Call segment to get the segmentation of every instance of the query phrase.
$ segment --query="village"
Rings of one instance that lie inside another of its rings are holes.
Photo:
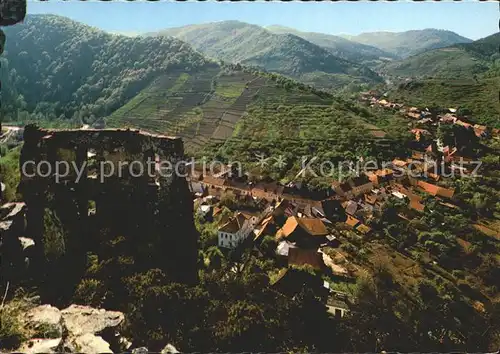
[[[500,129],[488,127],[484,125],[474,124],[467,121],[472,118],[467,116],[459,116],[457,108],[453,108],[431,109],[427,107],[421,108],[411,106],[407,106],[401,103],[391,102],[386,98],[386,94],[381,94],[376,91],[372,91],[362,92],[359,97],[359,101],[371,107],[378,107],[389,110],[394,110],[406,118],[410,119],[411,125],[416,126],[411,130],[418,140],[422,135],[430,135],[430,131],[422,128],[428,127],[435,127],[441,124],[455,124],[472,130],[477,137],[493,137],[497,138],[500,134]]]
[[[231,166],[226,166],[214,173],[200,167],[195,168],[187,179],[194,197],[195,214],[203,222],[217,222],[217,246],[226,253],[239,249],[251,249],[260,256],[265,257],[263,242],[265,238],[274,239],[274,255],[286,269],[275,282],[293,283],[297,287],[305,286],[302,280],[280,280],[293,277],[293,269],[305,267],[329,277],[353,281],[357,275],[357,268],[338,250],[342,243],[341,233],[354,233],[357,237],[369,239],[373,231],[370,225],[380,216],[385,204],[397,200],[406,206],[403,212],[398,212],[398,217],[408,222],[426,212],[424,200],[430,197],[446,208],[459,209],[454,200],[455,188],[451,187],[450,176],[471,176],[479,165],[457,140],[454,145],[447,145],[433,133],[436,129],[426,128],[442,125],[459,125],[474,133],[477,138],[498,137],[499,130],[480,125],[472,125],[456,115],[457,110],[452,108],[445,110],[443,114],[435,114],[424,108],[408,107],[375,97],[372,92],[362,94],[361,99],[369,104],[389,109],[396,109],[413,122],[409,126],[414,139],[410,147],[410,157],[395,157],[388,166],[370,171],[364,171],[343,181],[332,180],[330,189],[322,195],[310,192],[305,184],[298,182],[282,185],[275,181],[251,182],[247,176],[236,176]],[[324,299],[331,314],[342,317],[348,309],[348,294],[331,290],[328,281],[323,281],[323,288],[329,295]]]

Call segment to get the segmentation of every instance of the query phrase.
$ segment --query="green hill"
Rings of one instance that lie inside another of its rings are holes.
[[[458,44],[444,48],[437,49],[413,56],[406,59],[385,65],[383,71],[393,76],[410,77],[436,77],[465,78],[486,72],[499,61],[500,57],[498,50],[500,43],[500,34],[495,34],[479,40],[469,43]]]
[[[354,36],[342,36],[347,39],[364,44],[373,46],[398,56],[404,58],[430,50],[445,47],[459,43],[469,43],[473,41],[461,36],[451,31],[434,29],[426,29],[422,30],[414,30],[402,32],[374,32],[364,33]]]
[[[192,154],[230,161],[239,161],[249,170],[257,170],[278,179],[291,178],[300,171],[301,156],[314,154],[318,158],[339,162],[349,156],[365,156],[391,158],[402,146],[407,129],[405,121],[391,121],[390,129],[387,133],[371,123],[378,124],[378,119],[366,110],[345,101],[276,74],[268,74],[232,65],[219,68],[209,68],[193,74],[174,72],[160,77],[128,103],[105,119],[108,126],[141,128],[182,137],[187,151]],[[255,160],[256,154],[285,158],[286,164],[260,171]]]
[[[31,119],[42,120],[47,124],[73,124],[92,123],[99,117],[106,116],[133,97],[159,75],[174,70],[195,71],[206,66],[215,65],[185,43],[173,38],[160,37],[154,38],[131,38],[109,34],[66,18],[52,15],[29,15],[25,22],[5,29],[7,39],[5,52],[1,59],[2,101],[3,120],[24,122]]]
[[[381,81],[380,77],[365,66],[345,60],[334,55],[329,51],[304,39],[292,34],[275,34],[261,27],[237,21],[223,21],[212,23],[187,26],[162,30],[157,34],[175,37],[190,44],[196,49],[210,57],[219,59],[228,62],[256,66],[269,71],[286,75],[310,84],[314,84],[322,88],[331,89],[338,89],[348,84],[372,83]]]
[[[266,27],[266,29],[274,33],[281,34],[292,34],[302,38],[312,43],[324,48],[329,51],[334,55],[347,60],[368,65],[374,65],[395,59],[398,57],[393,54],[382,50],[373,46],[363,44],[348,40],[342,37],[328,34],[313,32],[304,32],[296,30],[292,28],[276,25]]]

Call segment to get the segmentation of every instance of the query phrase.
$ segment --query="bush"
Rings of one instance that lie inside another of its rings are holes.
[[[74,297],[74,301],[79,304],[95,307],[101,307],[107,295],[107,291],[103,282],[99,280],[90,278],[91,279],[83,279],[77,287]]]
[[[28,339],[28,333],[21,320],[21,314],[28,309],[28,304],[22,300],[12,300],[0,309],[0,349],[15,349],[19,347],[23,341]]]

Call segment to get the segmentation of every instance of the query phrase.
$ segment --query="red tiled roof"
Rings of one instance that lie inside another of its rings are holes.
[[[287,237],[295,231],[297,227],[300,227],[306,232],[312,236],[325,236],[329,233],[325,225],[320,219],[314,218],[299,218],[294,216],[290,216],[285,223],[281,230],[278,232],[277,237]]]
[[[422,188],[426,192],[435,196],[440,196],[448,198],[452,198],[454,194],[455,189],[449,189],[441,187],[422,181],[418,181],[418,186]]]

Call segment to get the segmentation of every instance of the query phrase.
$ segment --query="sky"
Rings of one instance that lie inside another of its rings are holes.
[[[472,0],[452,2],[409,2],[405,1],[389,2],[382,1],[338,2],[217,2],[213,1],[197,2],[149,1],[69,1],[53,0],[41,2],[36,0],[28,0],[27,14],[57,14],[107,31],[126,33],[143,33],[173,27],[226,20],[237,20],[263,26],[272,25],[280,25],[295,28],[302,31],[356,35],[364,32],[383,31],[392,31],[397,32],[415,29],[433,28],[451,30],[461,35],[475,40],[498,32],[499,3],[495,1],[481,2]]]

